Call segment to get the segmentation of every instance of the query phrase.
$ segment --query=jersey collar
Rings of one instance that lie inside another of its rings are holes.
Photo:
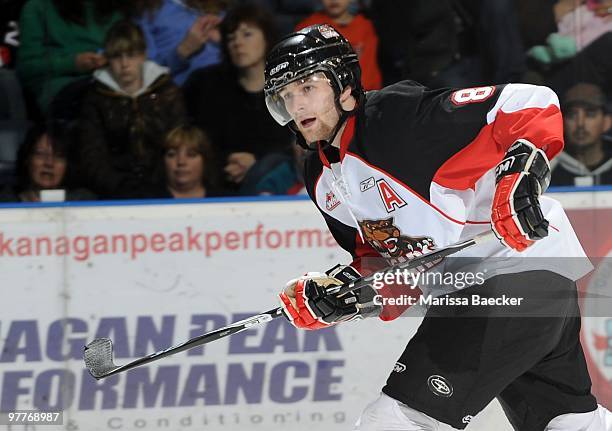
[[[341,163],[345,156],[351,141],[354,135],[356,116],[350,116],[346,121],[346,125],[342,133],[340,145],[340,150],[339,155],[340,161]],[[324,166],[330,169],[331,165],[321,145],[321,140],[317,144],[318,149],[319,157]]]

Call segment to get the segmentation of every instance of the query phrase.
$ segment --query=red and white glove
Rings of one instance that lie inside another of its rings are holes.
[[[548,187],[551,176],[550,165],[546,154],[529,141],[520,139],[510,147],[501,163],[497,165],[495,172],[496,180],[496,189],[493,201],[492,212],[492,229],[503,244],[518,251],[523,251],[537,240],[547,237],[549,222],[543,217],[538,198]]]
[[[324,328],[338,323],[372,316],[376,316],[380,313],[381,307],[374,304],[373,299],[377,292],[371,285],[340,296],[326,294],[326,288],[346,284],[360,277],[359,273],[350,266],[338,265],[324,273],[312,272],[288,282],[286,288],[279,295],[285,316],[297,328],[312,330]]]

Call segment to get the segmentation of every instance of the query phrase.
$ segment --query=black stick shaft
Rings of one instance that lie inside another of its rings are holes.
[[[242,331],[256,325],[270,321],[282,315],[281,308],[275,308],[241,321],[233,323],[229,325],[193,338],[185,342],[161,351],[156,352],[128,363],[98,377],[98,379],[103,378],[143,365],[186,350],[218,340]]]
[[[160,359],[237,333],[256,325],[268,322],[282,315],[282,308],[278,307],[224,327],[198,336],[180,344],[135,360],[127,364],[118,367],[109,372],[99,376],[98,379],[122,372]],[[393,265],[369,275],[360,278],[348,284],[339,286],[333,286],[327,289],[328,294],[334,294],[341,295],[359,289],[372,283],[376,274],[392,272],[398,270],[408,270],[417,268],[455,253],[466,248],[493,238],[493,234],[489,232],[478,236],[472,239],[443,248],[433,252]]]

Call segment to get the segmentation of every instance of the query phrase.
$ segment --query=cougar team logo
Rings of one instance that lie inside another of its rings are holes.
[[[369,244],[385,258],[397,258],[401,257],[410,259],[431,251],[435,249],[435,245],[432,238],[423,236],[419,237],[412,237],[401,235],[399,228],[395,226],[393,217],[381,220],[364,220],[359,223],[364,237]]]

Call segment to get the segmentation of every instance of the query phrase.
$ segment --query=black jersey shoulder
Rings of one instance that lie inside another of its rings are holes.
[[[424,198],[429,200],[429,192],[432,180],[438,169],[450,158],[473,141],[487,123],[487,113],[496,102],[501,88],[495,88],[490,99],[483,103],[461,105],[453,104],[451,99],[455,89],[429,89],[413,81],[403,81],[380,90],[367,93],[364,106],[359,110],[355,136],[348,150],[364,159],[369,163],[386,172],[405,184]]]

